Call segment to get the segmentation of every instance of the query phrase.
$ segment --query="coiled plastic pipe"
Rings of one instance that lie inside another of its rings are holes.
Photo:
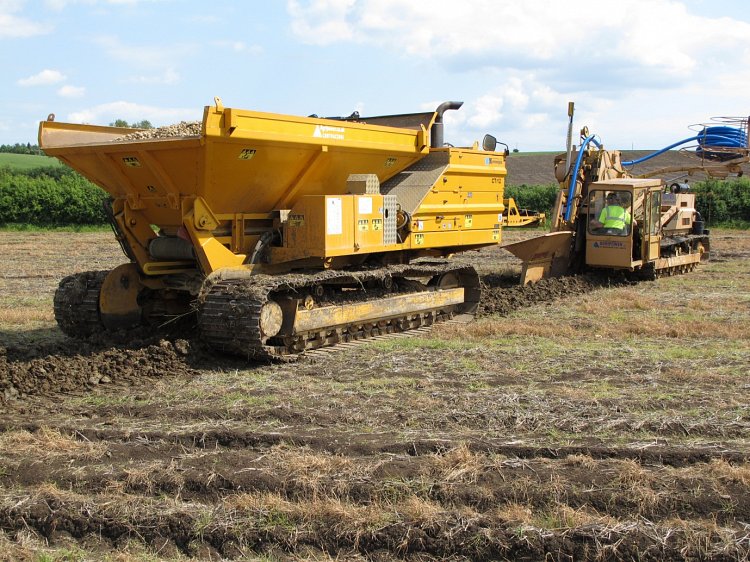
[[[638,159],[622,162],[623,166],[629,166],[641,163],[657,156],[671,149],[689,142],[698,141],[699,146],[696,150],[697,153],[705,152],[711,154],[710,147],[735,148],[747,148],[747,134],[742,130],[730,127],[710,127],[704,129],[702,132],[695,136],[681,140],[655,152]]]

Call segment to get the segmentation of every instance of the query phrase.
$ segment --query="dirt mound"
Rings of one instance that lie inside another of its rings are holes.
[[[535,283],[523,286],[519,285],[519,277],[484,276],[482,280],[482,295],[477,316],[495,314],[506,315],[513,311],[544,302],[550,302],[572,296],[586,293],[599,288],[614,286],[629,283],[623,279],[591,274],[585,275],[545,279]]]
[[[138,332],[120,332],[104,335],[96,334],[85,340],[65,340],[59,343],[33,347],[16,347],[0,348],[0,400],[10,400],[33,395],[45,395],[91,388],[101,384],[133,384],[144,379],[163,376],[193,376],[198,372],[194,369],[221,366],[233,367],[247,363],[225,357],[217,357],[198,338],[188,338],[188,332],[178,332],[179,336]],[[495,314],[506,315],[513,311],[544,302],[550,302],[618,283],[618,281],[602,276],[575,276],[542,280],[532,285],[520,286],[518,275],[507,276],[490,274],[483,277],[478,316]]]
[[[110,383],[131,384],[146,378],[165,376],[190,376],[196,373],[186,362],[185,358],[190,352],[190,345],[186,340],[162,341],[140,347],[133,341],[129,346],[102,348],[95,343],[71,341],[42,349],[14,348],[0,348],[0,399],[6,400],[28,395],[45,394],[77,390]]]

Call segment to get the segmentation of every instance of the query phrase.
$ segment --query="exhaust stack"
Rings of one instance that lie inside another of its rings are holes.
[[[437,116],[431,128],[430,135],[431,142],[430,143],[431,148],[439,148],[443,146],[444,142],[444,132],[443,115],[446,110],[458,110],[463,104],[463,102],[452,101],[448,101],[439,105],[436,110]]]

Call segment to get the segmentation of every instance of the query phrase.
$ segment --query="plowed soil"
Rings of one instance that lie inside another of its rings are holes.
[[[599,276],[578,276],[518,288],[518,261],[499,249],[467,253],[456,260],[477,266],[484,293],[476,322],[438,326],[428,335],[383,340],[289,364],[255,364],[214,354],[189,329],[178,334],[100,334],[84,342],[68,339],[55,327],[51,299],[58,279],[76,271],[112,268],[123,261],[109,234],[0,234],[0,252],[7,257],[0,286],[0,560],[327,559],[364,560],[746,560],[750,552],[750,405],[747,398],[750,367],[750,234],[724,231],[713,236],[714,261],[689,275],[635,284]]]

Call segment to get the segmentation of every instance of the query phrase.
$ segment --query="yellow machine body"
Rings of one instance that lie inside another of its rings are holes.
[[[122,238],[142,272],[150,276],[176,273],[196,267],[189,255],[191,247],[200,269],[206,276],[225,267],[276,270],[298,266],[292,263],[305,259],[309,265],[329,266],[333,260],[357,262],[360,256],[371,253],[408,251],[446,255],[462,249],[499,243],[503,210],[504,154],[471,149],[430,148],[428,130],[435,118],[434,113],[415,114],[406,120],[375,118],[372,123],[290,116],[224,108],[218,99],[216,105],[205,108],[199,136],[128,140],[134,129],[42,122],[39,133],[40,146],[107,191],[113,198],[113,214]],[[410,224],[400,225],[398,236],[385,237],[402,206],[398,199],[389,209],[379,188],[372,193],[352,193],[350,175],[369,175],[381,186],[406,170],[409,177],[422,173],[422,183],[405,189],[410,211],[402,215]],[[251,259],[264,233],[282,229],[284,243],[268,246],[262,259]],[[409,171],[412,165],[438,152],[443,158],[429,173]],[[152,242],[163,237],[175,238],[166,252],[150,252]],[[400,126],[379,125],[380,121]]]

